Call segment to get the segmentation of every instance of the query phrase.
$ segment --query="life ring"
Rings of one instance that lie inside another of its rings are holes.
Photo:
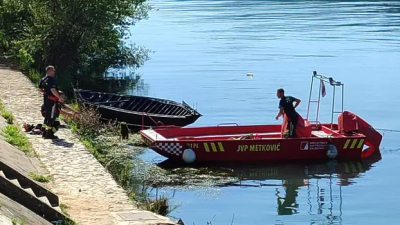
[[[195,152],[191,149],[185,149],[182,155],[182,158],[185,163],[192,163],[196,160],[196,156]]]
[[[326,152],[327,157],[331,159],[336,158],[336,157],[338,153],[338,151],[335,145],[333,144],[328,144],[328,146]]]

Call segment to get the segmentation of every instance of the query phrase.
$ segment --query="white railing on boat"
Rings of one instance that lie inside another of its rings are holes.
[[[332,131],[333,127],[334,114],[338,114],[343,113],[344,109],[344,83],[337,81],[335,81],[332,77],[328,77],[324,75],[320,74],[317,73],[317,71],[313,71],[313,73],[310,88],[309,102],[308,104],[307,115],[306,119],[309,120],[310,124],[314,123],[316,125],[321,124],[319,121],[319,115],[321,96],[324,97],[326,93],[325,87],[324,83],[328,83],[333,87],[332,98],[331,121],[331,129]],[[335,111],[335,110],[335,109],[336,87],[340,87],[342,92],[341,99],[341,111]],[[313,88],[313,85],[314,79],[320,80],[319,90],[318,95],[318,100],[311,100]],[[317,104],[317,112],[315,121],[310,121],[309,118],[310,110],[310,106],[312,102]]]

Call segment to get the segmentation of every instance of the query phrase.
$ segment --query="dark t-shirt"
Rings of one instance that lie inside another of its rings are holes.
[[[40,80],[38,85],[38,89],[39,87],[41,89],[43,94],[44,100],[46,99],[46,96],[44,92],[45,84],[44,82],[47,77],[47,75],[41,79]]]
[[[58,89],[57,83],[54,77],[48,76],[46,76],[43,81],[45,94],[46,96],[55,97],[51,91],[52,88]]]
[[[45,76],[44,77],[40,79],[38,86],[39,88],[43,90],[44,88],[44,81],[47,77],[47,75]]]
[[[282,98],[281,99],[279,103],[279,108],[283,107],[284,109],[285,114],[290,118],[295,118],[293,117],[297,116],[297,113],[294,108],[293,103],[295,99],[291,96],[286,96]]]

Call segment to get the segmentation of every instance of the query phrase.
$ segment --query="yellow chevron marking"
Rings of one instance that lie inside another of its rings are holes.
[[[349,173],[349,167],[347,163],[344,163],[345,171],[347,173]]]
[[[210,152],[210,151],[209,147],[207,143],[204,143],[204,145],[206,152]]]
[[[225,152],[224,148],[221,142],[218,142],[219,149],[221,152]]]
[[[364,143],[364,139],[361,139],[357,147],[358,148],[362,148]]]
[[[217,148],[216,147],[215,143],[210,143],[212,148],[213,152],[218,152]]]
[[[357,163],[359,170],[359,172],[364,172],[364,170],[363,165],[359,162]]]
[[[216,142],[212,142],[210,143],[204,143],[204,147],[207,153],[208,152],[225,152],[225,150],[222,143],[220,142],[214,143]]]
[[[354,163],[350,163],[352,171],[354,172],[352,173],[357,173],[358,172],[356,166],[355,168],[355,164]]]
[[[358,140],[359,139],[354,139],[350,147],[350,149],[353,149],[355,146]]]
[[[347,140],[344,146],[344,149],[347,149],[348,146],[351,140],[352,139],[347,139]]]

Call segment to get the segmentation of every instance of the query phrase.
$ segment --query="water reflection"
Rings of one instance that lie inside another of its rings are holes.
[[[289,163],[285,164],[255,165],[241,165],[225,164],[222,166],[207,165],[207,175],[213,170],[213,175],[219,174],[224,177],[228,176],[238,178],[239,181],[227,182],[215,186],[222,188],[227,187],[253,188],[268,187],[275,187],[276,205],[276,215],[283,216],[298,214],[318,215],[323,216],[324,223],[336,223],[341,224],[342,208],[342,187],[350,186],[355,184],[357,179],[371,169],[375,163],[381,160],[381,155],[379,151],[375,151],[375,153],[367,158],[354,161],[341,161],[331,160],[326,162],[308,163]],[[184,165],[177,165],[170,161],[166,160],[157,165],[168,171]],[[299,207],[300,204],[305,204],[304,197],[308,198],[306,203],[308,206],[307,213],[304,209],[304,206]],[[193,167],[199,170],[204,169],[204,165],[196,165]],[[318,224],[322,222],[317,219],[310,224]],[[297,198],[301,198],[300,202]],[[299,208],[302,208],[301,213]]]

